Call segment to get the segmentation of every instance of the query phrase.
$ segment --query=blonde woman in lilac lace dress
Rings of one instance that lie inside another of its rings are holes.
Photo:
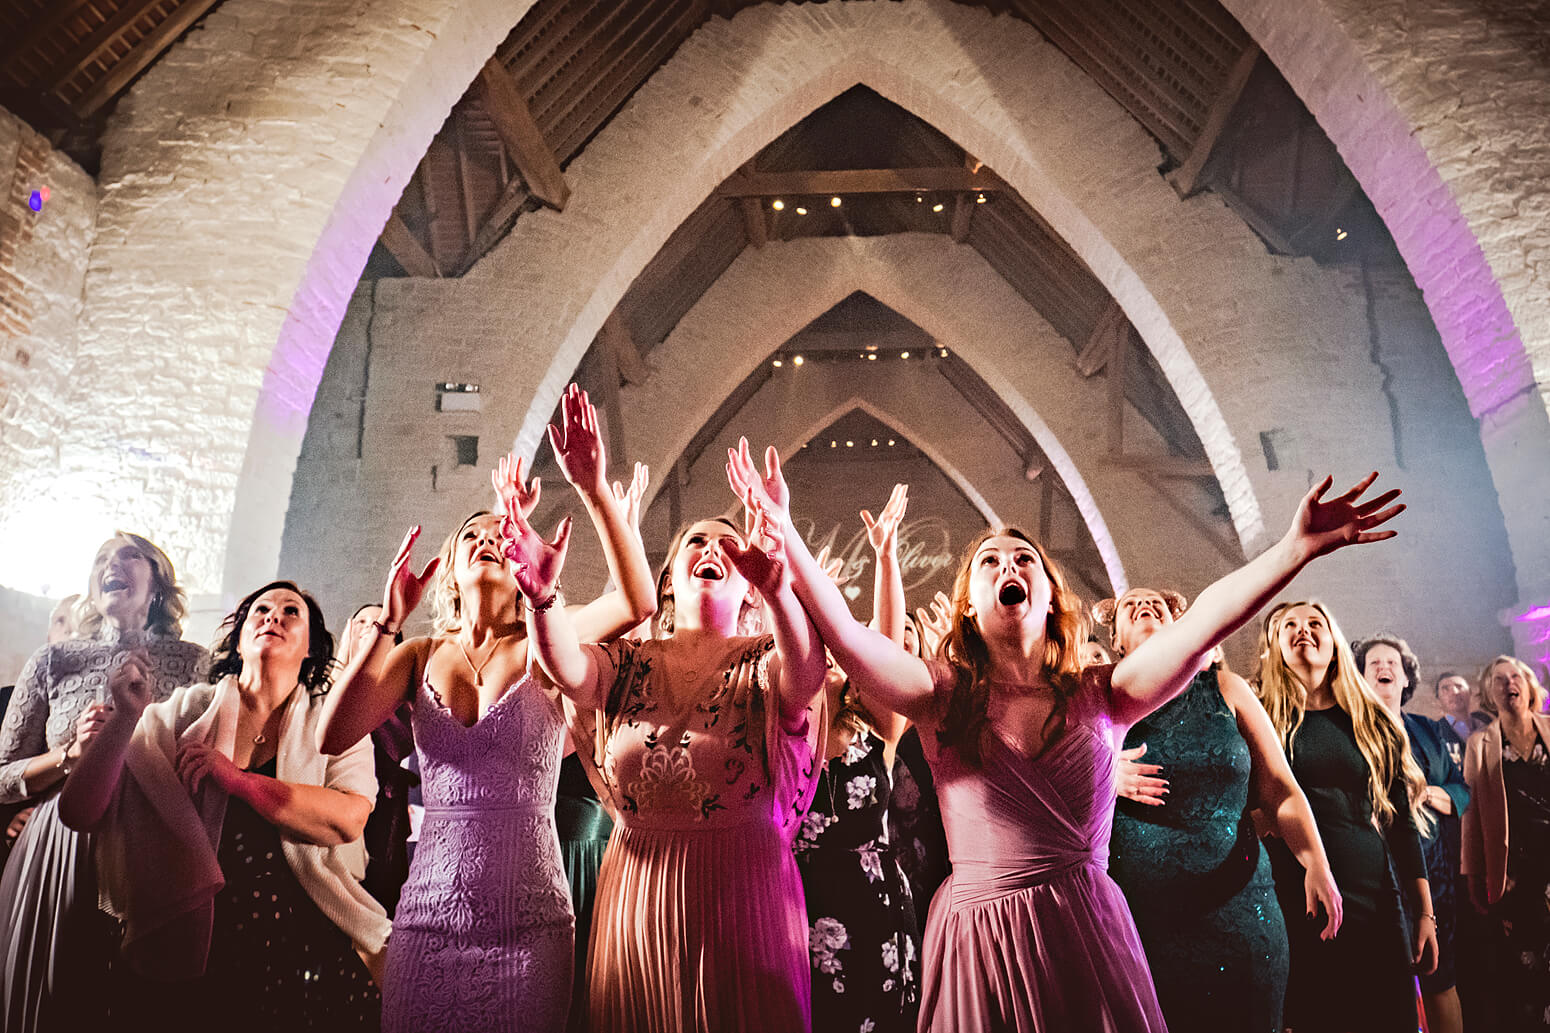
[[[791,528],[786,487],[772,449],[761,477],[743,447],[737,456],[738,478],[757,492],[756,504],[784,530],[797,593],[838,661],[874,703],[889,706],[919,724],[939,795],[954,870],[933,901],[924,947],[920,1030],[949,1032],[1106,1030],[1145,1033],[1165,1030],[1143,951],[1122,893],[1106,872],[1108,836],[1114,805],[1114,735],[1187,687],[1204,654],[1251,615],[1313,558],[1347,544],[1380,540],[1394,533],[1370,531],[1402,507],[1385,508],[1398,492],[1360,502],[1371,477],[1340,498],[1323,502],[1328,481],[1308,494],[1288,535],[1259,558],[1203,591],[1193,609],[1115,665],[1080,670],[1079,650],[1087,637],[1082,606],[1038,544],[1014,529],[988,530],[973,543],[954,583],[952,627],[936,662],[923,662],[857,622]]]
[[[532,676],[525,613],[556,607],[556,593],[523,594],[517,575],[536,536],[512,543],[502,534],[503,517],[481,511],[465,520],[419,577],[408,564],[417,528],[407,536],[391,569],[376,639],[355,658],[328,699],[322,747],[332,754],[366,736],[404,700],[410,701],[426,811],[418,845],[395,915],[383,988],[383,1030],[391,1032],[563,1031],[572,987],[574,922],[553,814],[565,729],[561,699]],[[565,395],[563,432],[551,427],[551,441],[563,472],[581,496],[604,545],[613,582],[623,587],[580,609],[574,620],[584,636],[605,640],[637,626],[654,612],[653,584],[637,532],[604,479],[605,462],[594,410],[574,385]],[[439,567],[435,633],[390,648],[390,640],[410,614]],[[522,484],[520,465],[503,462],[495,485],[519,523],[537,501],[537,487]]]

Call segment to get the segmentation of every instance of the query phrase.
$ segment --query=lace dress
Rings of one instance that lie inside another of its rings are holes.
[[[458,722],[428,683],[421,682],[414,705],[413,732],[420,763],[425,813],[407,882],[400,896],[388,948],[383,1010],[384,1031],[478,1033],[519,1029],[533,1033],[563,1030],[572,987],[573,917],[554,822],[555,795],[565,726],[557,703],[529,675],[514,685],[471,727]]]
[[[766,663],[774,643],[767,637],[728,639],[719,659],[701,674],[703,689],[673,695],[698,701],[678,714],[666,702],[663,641],[618,642],[599,648],[601,664],[615,672],[606,712],[578,716],[577,745],[617,819],[598,877],[588,975],[590,1028],[595,1033],[793,1033],[809,1029],[808,933],[801,884],[792,850],[797,823],[809,804],[818,774],[817,741],[824,727],[821,713],[810,713],[800,730],[782,729],[775,699],[769,697]]]
[[[14,846],[0,881],[0,976],[4,982],[0,1028],[7,1030],[80,1030],[102,1020],[110,996],[101,992],[101,977],[111,963],[118,926],[97,909],[97,882],[90,836],[67,829],[57,816],[58,782],[43,793],[28,824]],[[174,688],[194,682],[208,654],[197,644],[135,632],[120,635],[105,623],[102,638],[46,645],[28,660],[0,727],[0,803],[16,803],[32,797],[22,775],[30,758],[71,742],[79,714],[90,704],[108,701],[107,677],[125,651],[143,645],[150,659],[153,699],[166,700]]]
[[[1268,862],[1247,813],[1252,760],[1233,713],[1222,697],[1214,671],[1205,671],[1179,696],[1130,728],[1124,748],[1147,744],[1146,762],[1163,764],[1172,792],[1161,808],[1119,799],[1113,823],[1110,871],[1126,895],[1148,957],[1159,999],[1171,1033],[1279,1033],[1289,960],[1287,935]]]
[[[919,989],[918,932],[910,889],[885,829],[890,784],[882,739],[868,732],[825,765],[811,811],[804,819],[794,848],[806,895],[813,988],[812,1014],[814,1033],[855,1033],[902,1033],[915,1030]]]

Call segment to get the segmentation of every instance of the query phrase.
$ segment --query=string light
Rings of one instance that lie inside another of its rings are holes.
[[[895,444],[895,439],[889,439],[887,443],[889,447],[893,447]]]
[[[976,200],[976,204],[982,204],[986,203],[987,199],[983,191],[977,195]]]
[[[939,356],[944,358],[948,356],[948,349],[942,347],[939,351]]]
[[[792,360],[794,366],[801,366],[804,362],[804,358],[800,355],[795,355]]]
[[[1347,231],[1342,228],[1337,227],[1335,237],[1336,241],[1344,241],[1348,236]]]
[[[795,209],[796,213],[800,216],[804,216],[808,214],[808,210],[804,207],[799,206]]]
[[[838,196],[832,196],[829,203],[831,207],[837,208],[842,205],[842,199]]]
[[[910,352],[906,350],[902,351],[900,355],[901,359],[908,359],[910,356]]]
[[[835,440],[831,440],[831,448],[833,448],[837,447],[837,441]]]
[[[783,361],[778,358],[773,360],[772,366],[776,368],[781,368],[783,365]]]
[[[854,440],[847,440],[845,444],[847,448],[854,447]]]
[[[866,355],[866,358],[870,361],[875,361],[878,357],[875,352],[871,352]]]
[[[775,211],[782,211],[785,207],[785,202],[781,199],[774,199],[771,204],[771,208]]]
[[[941,213],[944,209],[944,203],[938,203],[933,206],[932,211],[935,213]]]
[[[878,439],[873,438],[875,439],[871,439],[870,446],[875,447],[879,444]]]

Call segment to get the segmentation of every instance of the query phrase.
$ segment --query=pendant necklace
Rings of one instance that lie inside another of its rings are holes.
[[[498,641],[481,664],[475,665],[472,660],[460,637],[456,637],[456,641],[460,651],[474,676],[476,689],[482,687],[482,671],[487,666],[498,650]]]

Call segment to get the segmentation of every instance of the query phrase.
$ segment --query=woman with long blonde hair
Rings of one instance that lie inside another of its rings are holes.
[[[563,605],[557,583],[534,595],[517,576],[525,554],[507,555],[502,525],[512,515],[523,518],[537,502],[537,487],[523,484],[519,465],[503,462],[494,482],[507,507],[507,517],[482,511],[466,519],[419,576],[408,562],[418,527],[405,537],[389,573],[377,633],[343,673],[324,712],[321,733],[325,752],[340,752],[366,736],[408,699],[426,806],[417,849],[394,918],[383,990],[383,1029],[393,1031],[563,1030],[567,1025],[574,959],[574,916],[553,816],[565,733],[565,702],[535,674],[529,635],[534,615]],[[655,612],[651,576],[638,535],[605,479],[606,461],[595,412],[584,392],[572,385],[563,398],[561,427],[550,427],[550,441],[562,472],[579,494],[599,535],[616,590],[578,609],[574,622],[585,640],[607,640],[627,632]],[[391,645],[439,567],[433,634]]]
[[[787,488],[772,448],[761,476],[744,443],[730,456],[729,475],[748,506],[778,525],[798,596],[835,657],[868,698],[918,723],[936,779],[954,872],[936,896],[926,928],[919,1030],[960,1033],[1111,1029],[1139,1033],[1166,1029],[1140,941],[1121,892],[1105,871],[1113,805],[1115,736],[1187,686],[1208,652],[1315,558],[1344,546],[1385,540],[1395,532],[1374,530],[1400,511],[1393,491],[1362,501],[1376,474],[1337,498],[1325,500],[1329,479],[1307,494],[1287,534],[1264,554],[1203,591],[1194,607],[1113,666],[1081,668],[1080,651],[1087,638],[1084,609],[1039,544],[1012,528],[987,531],[973,543],[954,583],[951,627],[938,660],[923,661],[851,618],[843,596],[819,571],[791,521]]]
[[[1418,831],[1424,824],[1424,777],[1413,759],[1403,725],[1383,705],[1358,670],[1350,647],[1327,608],[1317,600],[1279,603],[1264,622],[1266,648],[1259,672],[1259,695],[1286,750],[1295,776],[1309,799],[1344,902],[1344,926],[1333,940],[1319,939],[1317,925],[1298,916],[1304,878],[1302,868],[1282,841],[1270,840],[1272,867],[1287,921],[1291,957],[1284,1021],[1299,1033],[1412,1032],[1418,1022],[1414,972],[1431,972],[1437,965],[1437,930]],[[1400,897],[1401,885],[1409,898],[1415,929],[1409,929]]]

